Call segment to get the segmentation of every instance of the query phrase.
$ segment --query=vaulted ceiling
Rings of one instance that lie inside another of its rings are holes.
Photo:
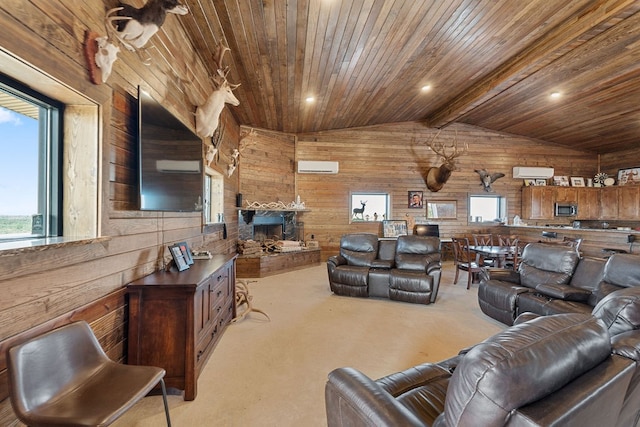
[[[291,133],[301,133],[409,121],[422,121],[427,126],[441,128],[458,121],[493,130],[530,137],[600,154],[634,148],[640,143],[640,0],[223,0],[183,0],[191,12],[178,18],[213,76],[216,70],[215,51],[220,42],[230,48],[221,63],[229,66],[229,82],[242,84],[235,91],[241,106],[230,107],[240,124]]]

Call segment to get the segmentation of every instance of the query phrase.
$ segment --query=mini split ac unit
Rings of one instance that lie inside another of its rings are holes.
[[[328,174],[337,174],[339,169],[339,163],[334,161],[298,161],[298,173],[305,173]]]
[[[513,167],[513,178],[534,179],[542,179],[551,178],[554,174],[554,168],[540,167]]]

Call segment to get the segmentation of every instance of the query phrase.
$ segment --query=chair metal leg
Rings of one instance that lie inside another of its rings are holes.
[[[171,427],[171,424],[169,410],[168,405],[166,388],[165,384],[164,379],[160,379],[161,386],[162,390],[163,400],[166,418],[167,423],[167,427]]]

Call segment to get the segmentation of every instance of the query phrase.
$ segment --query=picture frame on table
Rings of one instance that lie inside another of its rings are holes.
[[[619,186],[628,185],[640,185],[640,167],[634,167],[632,168],[619,169],[617,178]]]
[[[555,186],[570,186],[570,182],[569,181],[568,176],[553,176],[553,182]]]
[[[383,220],[383,237],[388,238],[392,237],[396,237],[408,234],[407,221],[405,220]]]
[[[535,179],[535,186],[546,186],[547,182],[546,179]]]
[[[186,242],[180,242],[176,244],[179,246],[188,265],[190,265],[194,264],[194,260],[192,256],[191,250]]]
[[[536,180],[534,179],[524,179],[523,181],[523,185],[526,187],[531,186],[536,186]]]
[[[185,259],[182,250],[178,244],[175,244],[168,247],[172,257],[178,271],[183,271],[189,269],[189,265]]]
[[[574,187],[585,187],[585,182],[583,177],[571,177],[571,186]]]

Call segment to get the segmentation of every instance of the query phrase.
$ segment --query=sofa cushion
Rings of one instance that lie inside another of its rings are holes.
[[[615,254],[609,258],[604,269],[604,280],[612,284],[623,287],[640,286],[640,256],[633,254]]]
[[[575,249],[557,245],[537,244],[528,244],[524,249],[518,271],[520,274],[520,284],[535,289],[537,285],[544,283],[559,284],[568,284],[577,265],[579,260],[579,254]]]
[[[460,425],[503,426],[512,410],[539,399],[555,391],[600,363],[610,355],[611,349],[609,335],[602,321],[590,315],[574,314],[562,314],[542,317],[517,325],[490,338],[471,349],[462,360],[453,374],[448,388],[445,406],[446,424],[450,426]]]
[[[640,287],[632,287],[618,290],[608,295],[599,302],[593,310],[593,315],[601,319],[605,324],[609,330],[610,335],[614,336],[624,332],[640,329]]]
[[[412,270],[419,270],[425,272],[428,265],[433,262],[440,262],[439,238],[423,236],[408,235],[406,236],[399,236],[396,243],[395,258],[396,268]]]
[[[370,266],[372,261],[377,258],[378,246],[378,239],[377,235],[368,233],[362,233],[360,234],[350,234],[342,236],[340,244],[340,254],[347,260],[348,264],[356,266]]]

